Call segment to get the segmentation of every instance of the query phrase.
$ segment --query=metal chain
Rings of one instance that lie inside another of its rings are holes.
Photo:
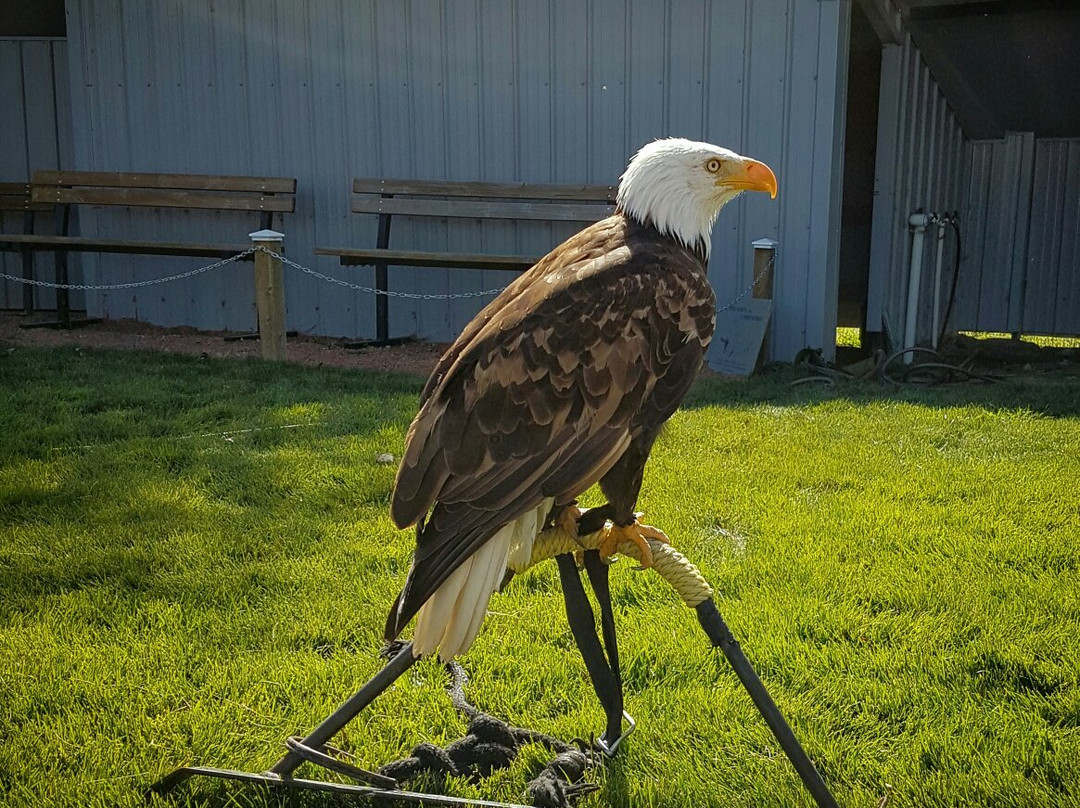
[[[772,269],[775,263],[776,253],[774,251],[767,265],[758,272],[747,287],[739,294],[729,302],[716,310],[716,314],[720,314],[736,305],[754,290],[763,277]]]
[[[285,255],[277,253],[261,245],[254,249],[266,253],[290,267],[321,280],[335,284],[356,291],[389,297],[423,300],[444,300],[479,297],[495,295],[503,291],[504,287],[475,292],[451,294],[425,294],[401,292],[389,290],[383,290],[356,284],[324,274],[289,259]]]
[[[260,245],[254,249],[263,252],[289,266],[313,277],[357,291],[391,297],[426,300],[444,300],[495,295],[503,291],[505,287],[496,288],[477,292],[453,294],[421,294],[381,290],[356,284],[326,275],[289,259],[285,256]],[[736,305],[754,290],[763,277],[775,266],[775,251],[767,265],[760,270],[746,288],[728,303],[716,310],[718,314]]]
[[[235,255],[209,265],[174,275],[161,278],[132,282],[113,284],[59,284],[31,279],[0,273],[0,278],[34,286],[61,289],[89,291],[119,290],[143,287],[175,281],[204,273],[228,265],[256,252],[259,248],[251,247]]]
[[[88,291],[120,290],[145,287],[184,279],[217,269],[242,259],[256,252],[264,252],[288,266],[318,279],[356,291],[390,297],[419,300],[447,300],[491,296],[500,293],[505,287],[473,292],[450,294],[424,294],[382,290],[353,283],[318,272],[264,246],[258,244],[235,255],[205,266],[174,275],[148,280],[114,284],[59,284],[0,273],[0,278],[20,283],[49,288]],[[753,279],[743,291],[729,302],[715,311],[719,314],[737,304],[754,290],[763,277],[773,268],[775,261],[775,252],[769,262]]]

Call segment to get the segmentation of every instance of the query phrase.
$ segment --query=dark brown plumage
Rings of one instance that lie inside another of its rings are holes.
[[[676,409],[699,370],[713,330],[716,303],[706,275],[707,239],[718,209],[735,194],[726,183],[745,180],[746,164],[730,169],[735,181],[720,175],[718,153],[763,167],[708,144],[667,141],[712,150],[675,155],[688,163],[678,171],[700,172],[710,185],[701,184],[696,207],[714,206],[685,232],[670,226],[671,211],[659,209],[666,219],[628,209],[621,195],[619,212],[570,238],[511,284],[470,323],[440,361],[421,394],[421,409],[410,427],[393,494],[390,514],[399,528],[417,524],[417,546],[407,580],[387,620],[385,638],[393,640],[419,611],[413,651],[421,655],[441,646],[444,659],[461,652],[473,641],[491,594],[515,554],[528,556],[533,538],[546,520],[598,481],[608,501],[608,515],[616,526],[632,525],[646,460],[660,428]],[[676,214],[688,205],[679,197]]]
[[[712,333],[715,306],[702,255],[619,213],[586,229],[523,275],[480,313],[442,358],[422,394],[422,407],[408,434],[408,448],[397,477],[391,509],[395,523],[404,528],[432,512],[418,532],[417,549],[408,582],[388,620],[387,637],[395,637],[446,577],[502,526],[551,496],[561,506],[603,478],[602,488],[624,525],[632,520],[645,459],[661,426],[677,407],[699,369]],[[610,252],[611,243],[622,243],[618,251]]]

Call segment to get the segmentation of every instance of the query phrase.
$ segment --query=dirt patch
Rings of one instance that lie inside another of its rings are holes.
[[[48,315],[26,317],[14,311],[0,311],[0,350],[24,347],[74,346],[89,349],[127,349],[154,350],[179,354],[220,358],[258,358],[259,342],[252,339],[228,339],[226,332],[205,332],[186,327],[159,327],[131,320],[108,320],[66,330],[50,328],[23,328],[25,324],[50,320]],[[420,376],[428,376],[447,345],[416,340],[389,347],[344,348],[341,340],[306,336],[293,336],[288,339],[287,352],[289,362],[310,366],[331,366],[411,373]]]
[[[227,358],[258,358],[259,342],[253,339],[229,339],[227,332],[206,332],[187,327],[161,327],[131,320],[109,320],[67,330],[48,328],[22,328],[24,324],[51,320],[50,313],[26,317],[16,311],[0,310],[0,350],[22,347],[71,345],[89,349],[100,348],[155,350],[188,355]],[[288,361],[307,366],[332,366],[408,373],[424,377],[428,376],[448,344],[414,341],[386,347],[345,348],[345,340],[300,335],[289,337],[287,347]],[[989,372],[1080,375],[1080,349],[1042,347],[1014,340],[976,340],[962,336],[951,336],[942,347],[943,360]],[[713,376],[711,371],[703,368],[702,375]]]

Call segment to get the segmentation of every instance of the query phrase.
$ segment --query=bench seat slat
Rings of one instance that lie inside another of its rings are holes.
[[[291,194],[296,192],[296,178],[143,173],[133,172],[66,171],[40,170],[33,173],[33,185],[150,188],[184,190],[204,190],[261,193],[274,193]]]
[[[19,249],[20,245],[33,246],[42,249],[51,249],[81,252],[97,252],[139,254],[153,254],[200,257],[230,257],[251,247],[251,243],[243,244],[193,244],[173,242],[149,242],[103,239],[88,237],[17,234],[0,234],[0,250],[11,251]]]
[[[32,192],[32,201],[49,203],[163,207],[175,208],[293,212],[295,204],[294,196],[262,196],[179,190],[131,188],[51,187],[34,185]]]
[[[389,214],[440,217],[550,221],[597,221],[611,215],[614,206],[599,204],[580,204],[521,201],[481,201],[463,199],[447,200],[390,198],[354,196],[351,209],[355,213]]]
[[[43,212],[53,210],[53,205],[49,203],[39,202],[32,201],[29,196],[19,197],[0,194],[0,211],[8,212],[17,211],[28,211]]]
[[[356,266],[368,266],[383,263],[392,266],[410,266],[452,268],[479,268],[483,269],[520,270],[528,269],[539,260],[541,256],[524,256],[437,252],[385,249],[315,248],[316,255],[328,255],[338,257],[343,265]]]
[[[570,200],[615,203],[617,187],[607,186],[472,182],[356,178],[353,182],[353,192],[359,194],[397,194],[423,196],[446,196],[476,198],[501,198],[521,200]]]

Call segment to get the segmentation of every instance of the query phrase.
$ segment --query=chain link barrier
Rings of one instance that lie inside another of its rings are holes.
[[[493,296],[503,291],[504,287],[475,292],[448,294],[428,294],[401,292],[389,290],[382,290],[357,284],[327,275],[305,266],[288,258],[284,255],[260,245],[255,250],[265,252],[285,265],[323,281],[335,284],[356,291],[389,297],[419,300],[446,300],[489,296]]]
[[[503,291],[505,287],[473,292],[440,294],[414,293],[378,289],[346,281],[314,270],[264,246],[258,244],[237,254],[205,266],[174,275],[154,279],[114,284],[59,284],[0,273],[0,279],[41,287],[85,291],[108,291],[138,288],[172,282],[196,276],[225,266],[243,259],[257,252],[263,252],[287,266],[317,279],[359,292],[395,298],[417,300],[447,300],[493,296]],[[718,314],[730,309],[751,294],[761,280],[775,266],[775,251],[767,264],[758,272],[747,287],[729,302],[715,310]]]
[[[759,283],[768,273],[774,267],[776,254],[774,250],[768,264],[757,273],[755,275],[748,286],[728,303],[716,309],[716,314],[722,313],[735,306],[753,292]]]
[[[233,256],[221,260],[209,265],[174,275],[160,278],[132,282],[113,284],[59,284],[0,273],[0,278],[24,284],[57,289],[93,291],[119,290],[144,287],[171,282],[191,277],[217,269],[240,260],[256,252],[261,248],[253,246]]]

